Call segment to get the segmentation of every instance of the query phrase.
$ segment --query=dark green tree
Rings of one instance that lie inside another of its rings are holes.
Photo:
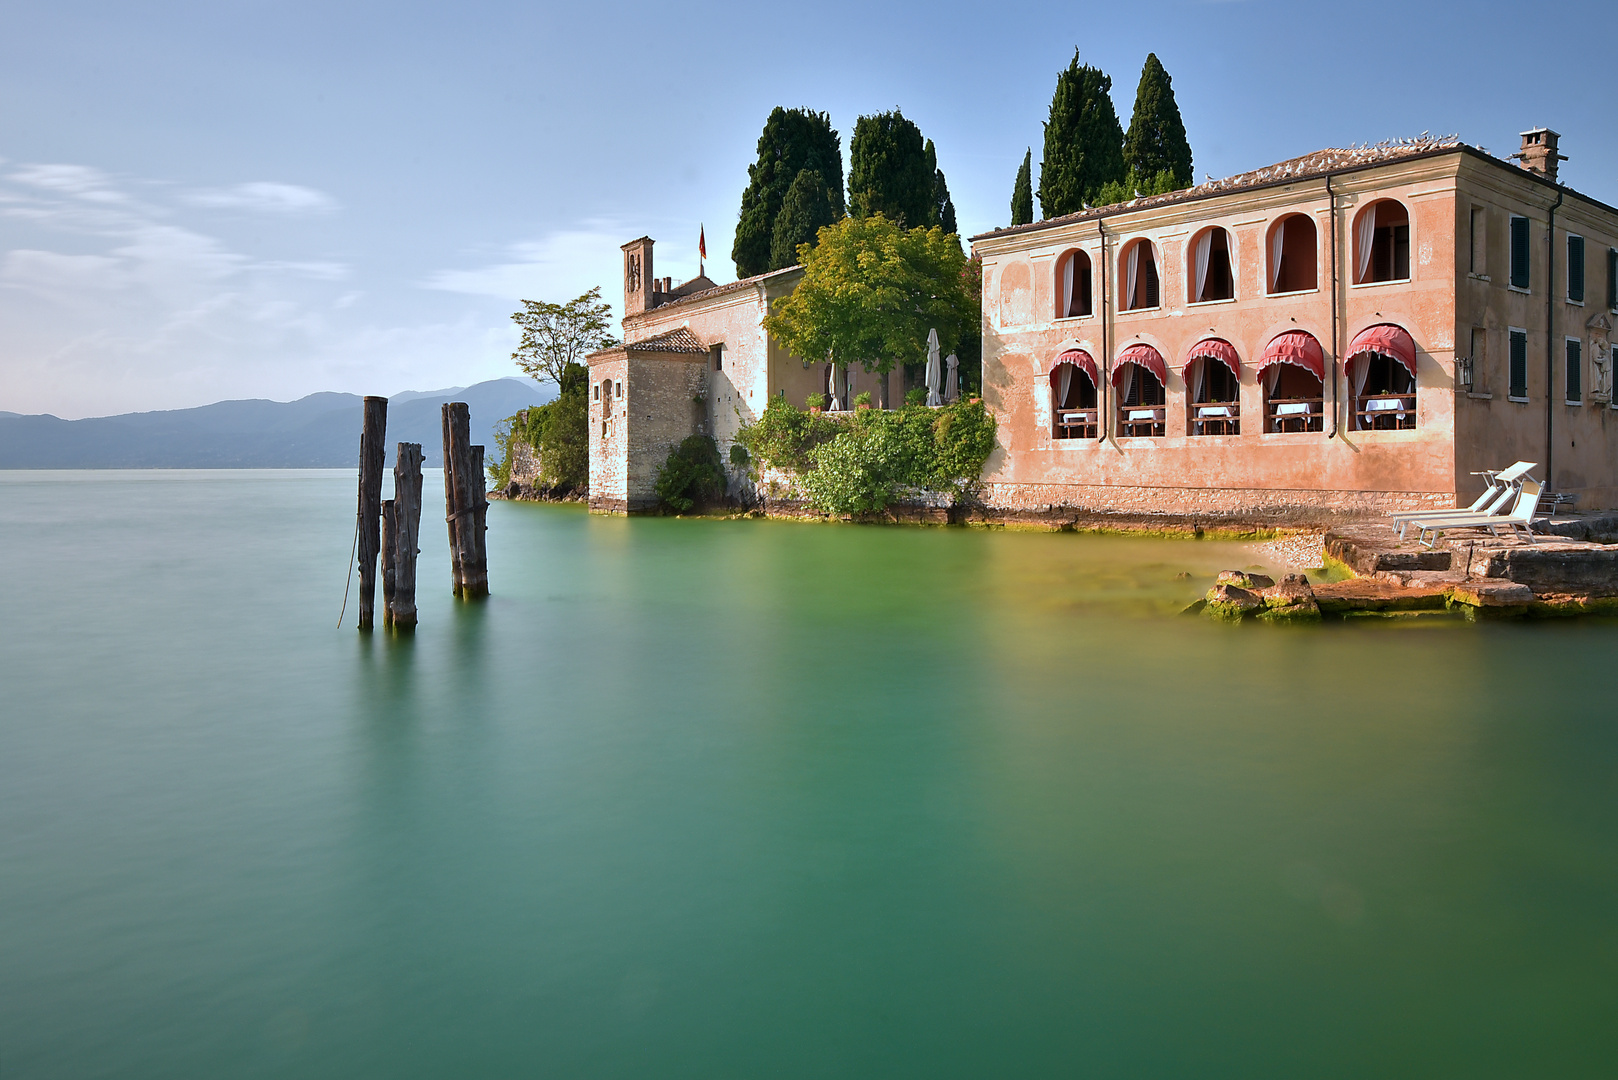
[[[1033,220],[1033,198],[1031,182],[1031,148],[1029,148],[1017,173],[1011,203],[1011,226],[1030,224]]]
[[[933,141],[929,139],[926,143],[926,153],[928,161],[933,167],[933,187],[931,203],[933,218],[930,224],[937,225],[943,229],[946,234],[958,234],[955,210],[943,172],[936,167],[936,153]]]
[[[1124,181],[1123,131],[1110,96],[1111,80],[1098,69],[1080,64],[1077,49],[1069,67],[1059,74],[1045,130],[1039,197],[1043,217],[1050,218],[1079,211],[1093,202],[1105,184]]]
[[[849,193],[849,212],[858,218],[881,214],[904,227],[930,227],[938,222],[934,198],[937,168],[935,159],[917,126],[897,111],[858,118],[850,144]]]
[[[804,244],[814,245],[819,228],[835,223],[838,218],[826,181],[817,171],[805,169],[800,171],[787,191],[775,220],[769,266],[771,270],[793,266],[799,262],[798,247]]]
[[[771,112],[757,144],[757,162],[749,168],[749,183],[743,193],[732,254],[738,277],[749,277],[769,271],[776,219],[789,187],[804,168],[818,172],[826,183],[835,215],[843,216],[843,172],[840,137],[831,124],[829,114],[777,107]]]
[[[1192,152],[1172,88],[1171,78],[1155,55],[1150,53],[1145,62],[1138,87],[1130,126],[1124,142],[1123,153],[1126,166],[1136,178],[1133,186],[1142,194],[1155,194],[1160,185],[1159,174],[1167,172],[1173,185],[1165,191],[1189,187],[1192,181]]]

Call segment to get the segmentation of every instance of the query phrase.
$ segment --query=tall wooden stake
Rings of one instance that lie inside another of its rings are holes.
[[[365,396],[363,406],[363,423],[360,453],[358,547],[360,584],[359,607],[359,629],[368,630],[373,626],[377,561],[380,549],[380,511],[387,401],[385,397]]]
[[[396,589],[396,559],[397,533],[395,513],[396,500],[384,500],[381,505],[381,541],[380,548],[383,603],[382,608],[382,622],[385,629],[393,626],[393,608]]]
[[[471,480],[471,513],[464,519],[470,524],[473,553],[472,565],[464,575],[463,596],[479,597],[489,595],[486,534],[487,506],[487,485],[484,464],[484,446],[473,445],[468,448],[470,461],[468,475]]]
[[[401,443],[397,446],[395,473],[394,526],[394,592],[391,606],[393,627],[397,631],[412,632],[417,623],[416,597],[416,575],[423,483],[421,471],[423,456],[421,444]]]
[[[441,407],[443,443],[443,471],[445,491],[445,513],[451,559],[452,595],[459,596],[462,576],[458,538],[458,526],[455,472],[456,459],[455,446],[452,436],[452,403],[446,403]]]

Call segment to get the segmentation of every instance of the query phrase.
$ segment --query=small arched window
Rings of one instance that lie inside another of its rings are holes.
[[[1125,310],[1141,310],[1155,308],[1160,304],[1157,259],[1154,246],[1149,240],[1142,239],[1134,242],[1125,248],[1121,260],[1120,283],[1123,287],[1123,302],[1121,306]]]
[[[1361,210],[1355,224],[1355,283],[1366,283],[1407,280],[1410,276],[1410,224],[1408,212],[1402,203],[1392,199],[1376,200]]]
[[[1352,429],[1357,430],[1386,429],[1411,429],[1416,426],[1417,354],[1413,338],[1400,326],[1380,323],[1361,332],[1352,340],[1347,353],[1346,374],[1351,390]]]
[[[1303,330],[1290,330],[1277,335],[1266,348],[1256,369],[1264,394],[1264,431],[1268,433],[1285,432],[1319,432],[1323,430],[1323,392],[1326,369],[1323,350],[1314,336]]]
[[[1150,345],[1138,343],[1129,346],[1120,353],[1113,367],[1112,380],[1116,393],[1118,434],[1125,437],[1163,437],[1166,429],[1166,394],[1167,366],[1161,355]]]
[[[1092,357],[1082,349],[1068,349],[1058,356],[1051,369],[1049,377],[1053,410],[1053,437],[1059,439],[1096,439],[1099,431],[1098,400],[1098,369]]]
[[[1295,213],[1284,216],[1274,223],[1269,233],[1268,252],[1268,291],[1273,294],[1315,290],[1318,286],[1317,230],[1314,222],[1307,214]]]
[[[1188,349],[1183,370],[1188,411],[1188,429],[1191,435],[1240,435],[1240,378],[1241,366],[1235,349],[1229,342],[1219,338],[1205,338]]]
[[[1188,275],[1189,301],[1193,303],[1233,299],[1235,295],[1231,236],[1225,229],[1215,226],[1204,230],[1193,239],[1190,248],[1192,273]]]
[[[1056,318],[1080,317],[1092,314],[1091,263],[1088,254],[1081,250],[1075,250],[1064,254],[1058,261],[1055,286]]]

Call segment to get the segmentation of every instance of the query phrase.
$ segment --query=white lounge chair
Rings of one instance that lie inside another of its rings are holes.
[[[1400,540],[1404,538],[1407,525],[1417,519],[1430,521],[1446,518],[1501,514],[1512,501],[1512,497],[1537,463],[1520,461],[1497,473],[1482,473],[1487,482],[1486,488],[1469,508],[1461,509],[1390,513],[1389,520]]]
[[[1531,526],[1535,514],[1542,486],[1538,481],[1524,480],[1518,493],[1512,511],[1505,515],[1479,514],[1466,517],[1426,517],[1412,520],[1408,523],[1417,527],[1419,541],[1429,548],[1434,546],[1439,535],[1446,531],[1457,529],[1487,529],[1492,535],[1500,536],[1499,528],[1505,527],[1513,535],[1520,529],[1530,544],[1534,542]]]

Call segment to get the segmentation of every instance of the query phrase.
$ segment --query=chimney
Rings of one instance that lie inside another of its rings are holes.
[[[644,236],[621,247],[624,253],[624,303],[623,310],[626,317],[649,310],[654,306],[654,292],[657,284],[652,276],[653,268],[653,239]]]
[[[1559,133],[1543,127],[1521,132],[1521,149],[1510,157],[1520,160],[1521,167],[1553,182],[1557,182],[1559,162],[1568,159],[1558,153]]]

